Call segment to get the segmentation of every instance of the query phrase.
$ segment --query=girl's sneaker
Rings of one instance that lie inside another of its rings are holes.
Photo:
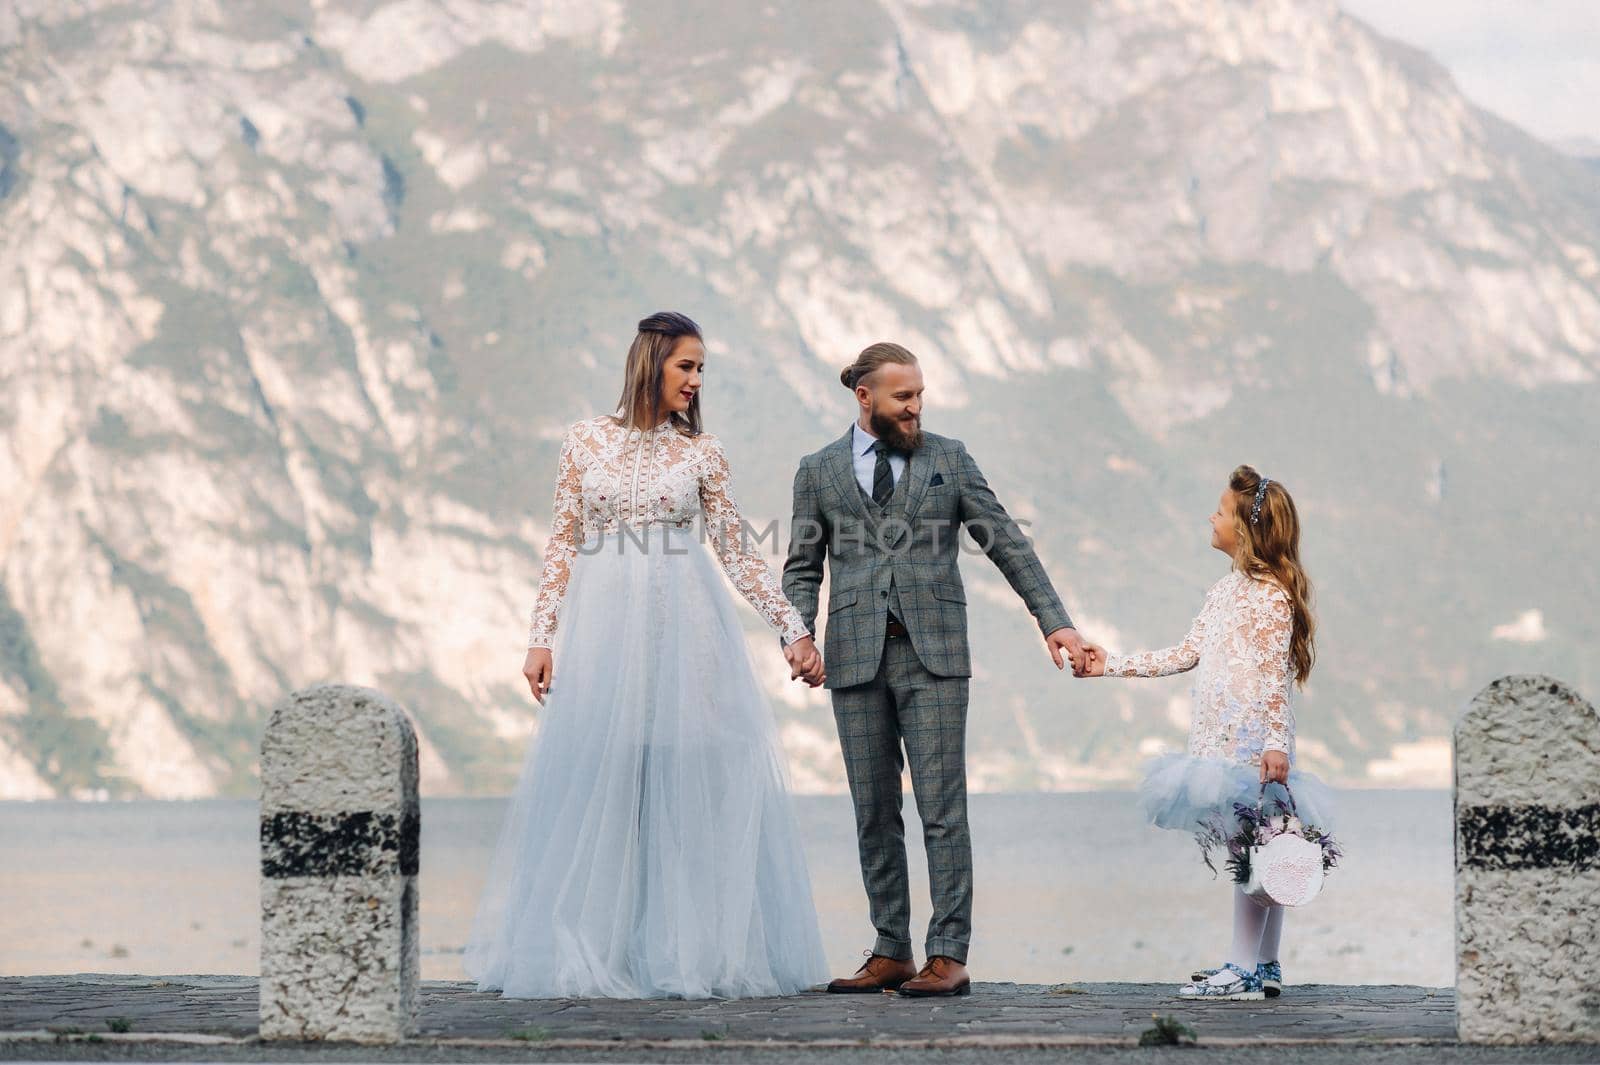
[[[1214,975],[1204,980],[1189,984],[1179,989],[1178,997],[1185,1000],[1203,999],[1237,1001],[1246,1000],[1252,1001],[1265,999],[1262,981],[1257,975],[1231,963],[1225,963]]]
[[[1257,967],[1257,976],[1261,979],[1263,991],[1266,997],[1271,998],[1279,997],[1282,992],[1282,971],[1279,961],[1261,962]],[[1222,969],[1205,969],[1193,971],[1190,978],[1192,982],[1199,983],[1222,971]]]

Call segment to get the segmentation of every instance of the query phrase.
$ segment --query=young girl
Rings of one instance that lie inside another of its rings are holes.
[[[1293,770],[1294,718],[1290,703],[1290,680],[1303,686],[1314,662],[1310,583],[1299,561],[1299,521],[1288,490],[1245,465],[1234,470],[1211,518],[1211,546],[1232,558],[1232,570],[1213,586],[1183,642],[1174,648],[1131,655],[1113,655],[1091,645],[1086,676],[1157,677],[1196,669],[1188,752],[1157,757],[1149,766],[1139,790],[1140,804],[1149,820],[1159,827],[1196,832],[1213,825],[1233,830],[1235,801],[1254,805],[1266,781],[1290,786],[1301,819],[1327,830],[1330,807],[1328,788],[1313,776]],[[1194,972],[1179,997],[1206,999],[1260,999],[1282,993],[1279,950],[1284,908],[1258,904],[1236,886],[1232,945],[1222,967]]]

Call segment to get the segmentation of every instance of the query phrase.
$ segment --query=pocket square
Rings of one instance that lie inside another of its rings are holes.
[[[930,487],[942,485],[944,481],[941,474],[935,472],[930,481]]]

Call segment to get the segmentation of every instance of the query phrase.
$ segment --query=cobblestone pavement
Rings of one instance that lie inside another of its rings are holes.
[[[474,991],[469,983],[425,982],[417,1038],[428,1042],[507,1042],[547,1048],[626,1044],[800,1044],[820,1046],[1111,1045],[1136,1043],[1155,1013],[1172,1016],[1194,1028],[1207,1043],[1390,1043],[1454,1041],[1453,990],[1410,987],[1307,986],[1290,988],[1279,1000],[1250,1003],[1183,1003],[1172,998],[1169,985],[1083,984],[1053,986],[980,982],[969,997],[912,1001],[891,995],[841,996],[813,993],[782,998],[700,1001],[662,1000],[517,1000]],[[217,1045],[255,1037],[258,999],[256,978],[229,976],[149,976],[80,975],[0,978],[0,1036],[25,1032],[72,1036],[110,1035],[113,1024],[131,1036],[158,1033],[191,1037],[223,1037]]]
[[[437,1062],[642,1063],[724,1065],[961,1065],[1146,1065],[1172,1061],[1170,1049],[1135,1046],[1155,1013],[1176,1018],[1196,1031],[1199,1043],[1179,1054],[1188,1065],[1432,1065],[1541,1065],[1600,1064],[1600,1046],[1499,1048],[1455,1044],[1452,989],[1328,986],[1293,987],[1273,1003],[1181,1003],[1166,985],[1086,984],[1052,986],[982,983],[968,998],[906,1001],[895,996],[837,996],[815,993],[785,998],[726,1001],[508,1000],[461,983],[425,982],[418,1035],[399,1046],[263,1042],[256,1040],[257,981],[253,977],[79,975],[0,978],[0,1061]]]

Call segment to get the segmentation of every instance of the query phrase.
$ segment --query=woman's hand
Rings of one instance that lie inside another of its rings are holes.
[[[815,645],[814,640],[809,635],[785,646],[783,652],[791,668],[791,679],[803,679],[810,687],[816,687],[824,683],[826,678],[823,660]]]
[[[523,673],[528,682],[534,698],[542,705],[551,688],[553,677],[553,657],[550,649],[541,647],[528,648],[524,664]]]
[[[1088,644],[1085,648],[1085,663],[1084,670],[1077,675],[1081,677],[1104,677],[1108,656],[1107,651],[1101,646],[1094,644]]]
[[[1266,750],[1261,757],[1261,783],[1271,782],[1286,785],[1289,771],[1289,761],[1285,752],[1273,750]]]

